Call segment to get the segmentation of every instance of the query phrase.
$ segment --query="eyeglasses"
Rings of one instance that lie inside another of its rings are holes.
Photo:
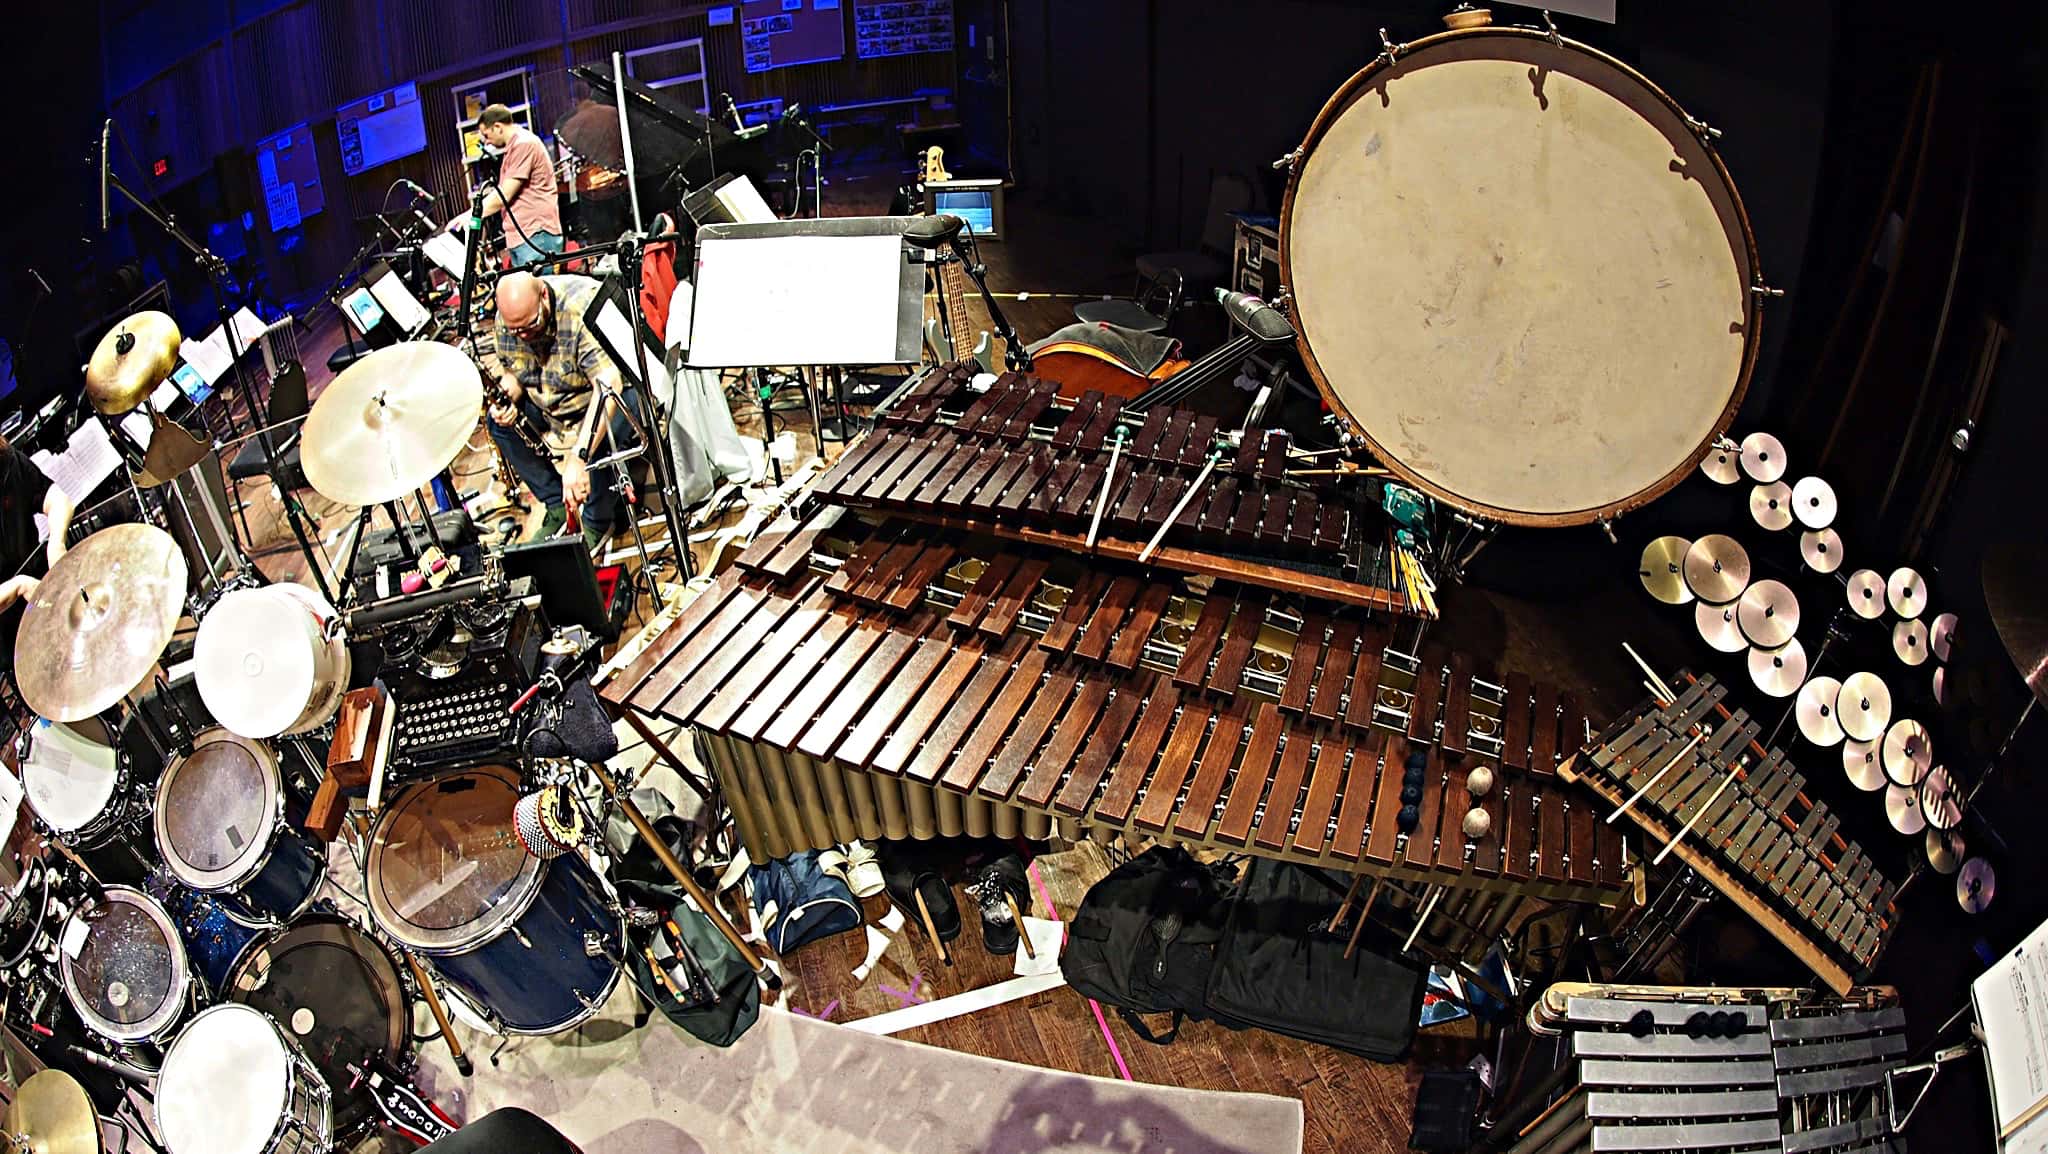
[[[549,320],[546,308],[542,307],[532,319],[522,324],[508,323],[506,327],[513,335],[523,339],[543,334],[547,331]]]

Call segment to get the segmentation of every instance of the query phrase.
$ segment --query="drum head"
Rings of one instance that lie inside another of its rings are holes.
[[[275,758],[267,747],[219,728],[200,733],[191,754],[170,764],[159,783],[156,798],[155,827],[158,847],[167,866],[181,882],[198,890],[216,891],[236,885],[259,869],[282,811],[281,782]]]
[[[64,928],[61,974],[69,1000],[91,1030],[115,1041],[139,1041],[155,1037],[183,1011],[189,972],[186,954],[176,929],[161,906],[145,893],[126,887],[107,886],[105,901],[86,907],[70,919]]]
[[[424,952],[457,953],[497,934],[524,913],[541,884],[540,860],[524,851],[514,825],[517,773],[504,767],[484,767],[411,787],[390,804],[373,834],[367,870],[368,896],[373,917],[381,928],[407,946]]]
[[[80,723],[66,724],[39,719],[33,726],[29,751],[20,764],[26,797],[35,815],[59,834],[73,834],[101,815],[112,798],[119,778],[119,756],[115,749],[82,731]],[[105,728],[94,719],[91,726],[103,735]]]
[[[1396,473],[1451,504],[1504,523],[1579,525],[1635,507],[1670,489],[1694,467],[1735,414],[1755,355],[1754,244],[1736,192],[1716,155],[1686,125],[1684,111],[1627,66],[1583,46],[1522,29],[1492,28],[1434,35],[1364,69],[1335,94],[1310,128],[1282,210],[1281,253],[1306,363],[1324,395]]]
[[[234,1002],[212,1007],[196,1016],[179,1034],[165,1054],[156,1092],[156,1117],[167,1149],[173,1154],[263,1154],[284,1117],[289,1090],[290,1056],[273,1023],[259,1011]]]
[[[397,966],[378,943],[353,926],[338,920],[319,919],[302,922],[247,951],[227,983],[228,998],[263,1011],[279,1024],[319,1069],[333,1093],[333,1121],[336,1131],[349,1129],[374,1108],[365,1095],[346,1092],[353,1079],[347,1067],[375,1054],[396,1063],[406,1048],[408,1028],[407,1004]]]
[[[286,592],[285,585],[231,591],[220,598],[201,622],[193,653],[197,686],[209,711],[230,731],[250,738],[269,738],[285,732],[295,724],[313,697],[328,647],[318,622],[304,601]]]

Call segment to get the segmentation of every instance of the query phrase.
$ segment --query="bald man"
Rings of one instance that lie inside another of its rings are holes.
[[[618,370],[586,325],[586,312],[594,306],[599,282],[579,275],[536,276],[518,271],[500,279],[495,293],[498,312],[495,341],[501,386],[514,404],[491,408],[488,429],[500,452],[547,511],[538,536],[553,537],[566,522],[566,508],[577,506],[585,543],[593,549],[620,524],[622,511],[611,467],[589,469],[586,462],[609,454],[608,446],[633,443],[630,425],[614,405],[606,405],[606,422],[599,424],[597,399],[600,386],[620,393]],[[545,460],[512,428],[524,412],[551,452]]]

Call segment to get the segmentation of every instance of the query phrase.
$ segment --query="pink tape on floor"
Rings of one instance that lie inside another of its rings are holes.
[[[1110,1029],[1100,1006],[1093,998],[1087,998],[1088,1003],[1101,1031],[1120,1077],[1127,1081],[1133,1081],[1124,1058]],[[1059,916],[1048,889],[1033,861],[1028,867],[1028,872],[1040,901],[1048,917],[1059,921]],[[1066,928],[1063,923],[1062,946],[1066,943]]]

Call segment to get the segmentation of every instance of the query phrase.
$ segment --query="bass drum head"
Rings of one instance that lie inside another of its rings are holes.
[[[106,886],[104,901],[84,907],[63,928],[60,973],[69,1000],[89,1029],[117,1043],[158,1039],[183,1011],[189,982],[189,963],[180,935],[163,907],[144,892],[121,886]]]
[[[31,809],[52,831],[65,836],[76,834],[100,817],[113,799],[120,777],[120,753],[105,739],[105,727],[96,719],[67,724],[38,719],[33,725],[28,749],[20,764],[23,787]]]
[[[238,885],[259,869],[282,813],[282,782],[274,754],[265,746],[222,729],[211,729],[197,736],[192,753],[171,763],[158,784],[154,822],[157,845],[166,865],[181,883],[201,891],[218,891]]]
[[[375,924],[406,947],[430,954],[460,953],[496,936],[523,914],[541,887],[541,861],[525,850],[516,833],[514,821],[518,774],[512,769],[494,766],[465,771],[413,786],[391,801],[373,833],[366,871],[368,901]]]
[[[265,1154],[286,1113],[292,1068],[289,1054],[272,1021],[253,1008],[228,1002],[201,1012],[182,1030],[166,1052],[156,1088],[156,1116],[165,1146],[172,1154]]]
[[[354,1079],[347,1067],[374,1055],[398,1064],[409,1040],[408,1004],[396,963],[377,941],[340,919],[311,918],[254,945],[244,953],[225,985],[225,997],[267,1013],[301,1048],[320,1071],[333,1093],[333,1125],[338,1133],[369,1119],[375,1107],[366,1094],[348,1092]]]
[[[1280,228],[1283,275],[1293,297],[1302,355],[1323,394],[1395,473],[1452,505],[1506,524],[1587,524],[1648,502],[1689,474],[1733,416],[1747,383],[1757,339],[1754,242],[1738,196],[1719,160],[1666,95],[1624,65],[1584,46],[1523,29],[1489,28],[1433,35],[1363,69],[1332,97],[1310,129],[1289,185]]]

